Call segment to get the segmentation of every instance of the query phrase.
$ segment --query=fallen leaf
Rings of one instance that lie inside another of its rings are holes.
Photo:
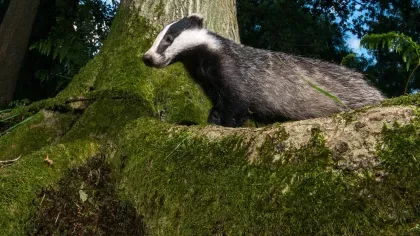
[[[85,202],[87,200],[88,196],[83,190],[79,190],[79,195],[82,202]]]
[[[50,158],[49,160],[49,155],[48,154],[44,160],[44,161],[50,165],[54,164],[53,163],[53,162]]]

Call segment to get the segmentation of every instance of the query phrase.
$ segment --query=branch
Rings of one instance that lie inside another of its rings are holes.
[[[20,159],[22,155],[21,155],[15,159],[11,160],[8,160],[0,161],[0,165],[1,165],[0,169],[3,168],[4,168],[11,165],[15,162],[19,160]]]
[[[331,117],[327,117],[284,123],[280,126],[272,126],[254,129],[246,128],[228,128],[216,126],[194,127],[189,127],[188,131],[192,136],[205,137],[211,140],[217,140],[231,135],[244,137],[244,142],[250,146],[247,155],[249,162],[257,161],[262,146],[267,141],[273,142],[274,146],[277,150],[273,150],[273,154],[281,155],[283,151],[302,148],[309,143],[314,129],[321,131],[325,140],[325,146],[331,150],[336,161],[336,166],[338,169],[349,170],[358,172],[371,167],[375,167],[380,164],[377,155],[377,147],[381,137],[381,133],[384,126],[392,127],[395,122],[404,125],[411,123],[415,116],[413,109],[409,107],[397,106],[390,107],[376,107],[363,110],[341,113]],[[278,134],[284,131],[289,135],[287,139],[279,141]],[[177,132],[177,130],[185,130],[185,127],[177,126],[172,128],[171,132]]]

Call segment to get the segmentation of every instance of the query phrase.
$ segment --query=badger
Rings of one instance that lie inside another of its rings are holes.
[[[209,123],[232,127],[241,126],[246,119],[250,118],[258,122],[267,123],[281,121],[300,120],[325,116],[340,112],[380,103],[384,98],[382,94],[366,82],[362,74],[342,66],[318,60],[284,53],[258,49],[239,44],[210,31],[203,26],[203,17],[197,13],[183,18],[166,26],[158,35],[150,49],[145,53],[142,59],[146,66],[162,68],[177,62],[181,62],[192,77],[200,86],[213,105],[208,118]]]

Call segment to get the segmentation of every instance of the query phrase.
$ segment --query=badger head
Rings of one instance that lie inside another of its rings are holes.
[[[147,51],[143,57],[144,63],[148,66],[159,68],[162,68],[175,62],[179,61],[181,55],[193,50],[202,45],[211,50],[215,50],[219,47],[217,39],[210,35],[208,31],[203,26],[203,19],[201,15],[197,14],[193,14],[178,21],[168,25],[159,33],[151,48]]]

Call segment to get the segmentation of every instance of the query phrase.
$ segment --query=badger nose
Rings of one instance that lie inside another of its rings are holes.
[[[147,54],[145,54],[142,59],[146,66],[152,66],[153,64],[153,60],[151,55]]]

